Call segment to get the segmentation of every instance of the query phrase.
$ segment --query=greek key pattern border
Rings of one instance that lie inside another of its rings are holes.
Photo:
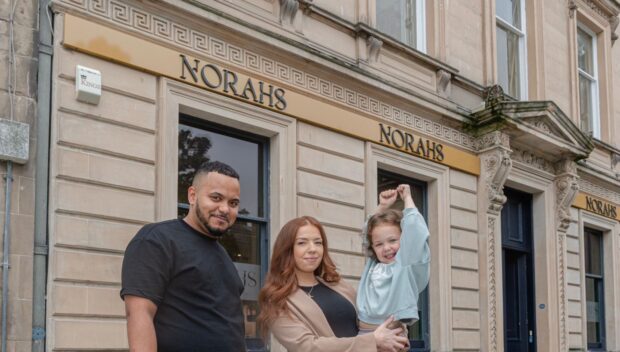
[[[580,191],[591,194],[600,198],[608,200],[616,204],[620,204],[620,194],[612,191],[603,187],[596,185],[587,180],[581,179],[579,181],[579,187]]]
[[[453,143],[469,150],[474,150],[474,138],[458,130],[421,117],[353,90],[258,54],[246,49],[172,21],[168,18],[148,12],[119,0],[57,0],[66,5],[120,26],[139,32],[152,38],[186,48],[206,56],[216,58],[243,68],[314,93],[361,111],[380,117],[392,123],[404,126],[431,136]]]

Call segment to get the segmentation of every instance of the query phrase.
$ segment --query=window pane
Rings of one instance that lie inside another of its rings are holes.
[[[589,343],[593,343],[600,342],[600,329],[602,321],[602,316],[601,312],[602,306],[600,300],[601,295],[599,283],[600,279],[586,278],[586,298],[587,320],[588,329],[587,334]]]
[[[416,0],[381,0],[376,2],[376,17],[377,29],[386,34],[400,41],[413,47],[416,47]]]
[[[496,0],[496,15],[502,19],[516,28],[521,29],[520,0]]]
[[[260,144],[253,142],[209,131],[191,126],[179,124],[179,168],[178,199],[179,203],[187,203],[187,189],[191,184],[194,173],[205,161],[221,161],[233,167],[240,174],[241,199],[239,215],[263,216],[262,202],[263,198],[263,181],[258,168],[262,168],[262,149]]]
[[[497,58],[498,82],[502,87],[506,93],[515,98],[520,98],[520,86],[519,77],[520,73],[519,60],[519,37],[515,34],[502,28],[498,24],[497,29]]]
[[[594,73],[593,50],[593,40],[592,36],[587,33],[578,27],[578,67],[585,72],[594,77]]]
[[[586,256],[586,274],[589,274],[602,276],[601,259],[601,252],[600,254],[601,246],[601,236],[594,233],[586,232],[587,240],[589,243],[589,249]]]
[[[579,77],[579,89],[580,123],[580,128],[584,131],[589,132],[593,130],[592,125],[592,96],[591,92],[593,83],[587,78],[580,74]]]

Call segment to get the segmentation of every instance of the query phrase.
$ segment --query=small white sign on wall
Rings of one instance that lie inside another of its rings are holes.
[[[100,71],[79,65],[76,65],[76,76],[75,81],[77,100],[83,102],[96,105],[99,103],[101,95],[101,75]]]

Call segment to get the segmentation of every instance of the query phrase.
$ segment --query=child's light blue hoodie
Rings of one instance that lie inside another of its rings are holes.
[[[417,302],[419,293],[425,289],[429,281],[430,271],[430,251],[427,241],[429,236],[429,232],[423,217],[416,208],[406,208],[403,212],[403,217],[400,224],[401,229],[400,248],[396,255],[394,262],[387,264],[381,263],[373,258],[369,258],[361,278],[357,296],[357,305],[359,313],[359,319],[365,323],[378,325],[384,322],[390,315],[394,315],[395,320],[405,320],[412,319],[411,324],[419,319]]]

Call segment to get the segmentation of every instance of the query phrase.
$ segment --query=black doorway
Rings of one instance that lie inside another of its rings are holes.
[[[532,229],[532,195],[510,189],[505,189],[504,192],[508,199],[502,210],[501,216],[502,234],[503,286],[504,308],[504,343],[506,352],[531,352],[536,351],[536,339],[535,316],[533,252]]]

